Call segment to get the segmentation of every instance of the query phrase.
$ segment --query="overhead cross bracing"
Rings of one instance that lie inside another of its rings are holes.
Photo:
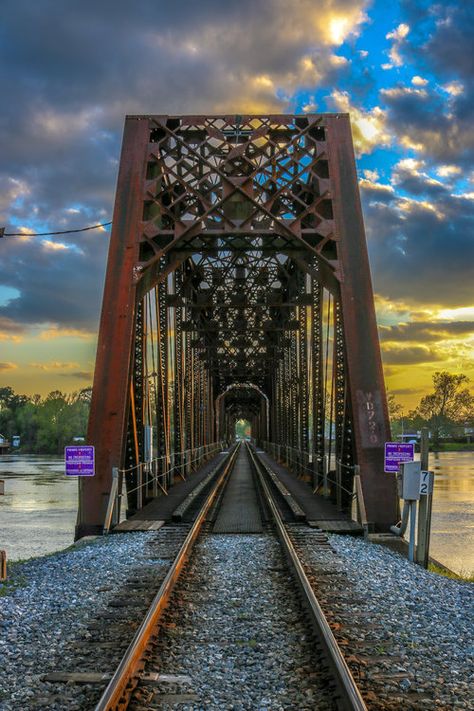
[[[354,473],[359,466],[368,514],[375,527],[386,528],[396,517],[394,482],[383,474],[382,448],[389,429],[369,270],[348,116],[330,114],[297,116],[135,116],[126,120],[104,298],[88,441],[97,445],[98,476],[83,484],[77,534],[99,529],[103,506],[99,499],[109,491],[113,466],[126,478],[131,510],[170,485],[174,476],[186,476],[196,462],[233,434],[236,418],[249,419],[254,437],[263,445],[279,447],[279,456],[292,463],[296,473],[319,486],[324,468],[334,472],[346,506],[351,501]]]

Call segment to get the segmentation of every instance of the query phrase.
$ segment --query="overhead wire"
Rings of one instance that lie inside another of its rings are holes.
[[[97,224],[90,226],[82,228],[66,230],[46,232],[28,233],[23,232],[15,233],[8,233],[4,231],[4,229],[0,228],[0,238],[5,237],[13,237],[15,236],[28,237],[47,236],[62,235],[83,232],[95,229],[106,227],[111,225],[113,221],[109,221],[109,222]]]

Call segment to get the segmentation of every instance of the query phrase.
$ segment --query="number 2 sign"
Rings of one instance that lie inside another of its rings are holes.
[[[421,471],[420,482],[420,487],[419,491],[420,495],[428,495],[433,493],[434,472],[430,471]]]

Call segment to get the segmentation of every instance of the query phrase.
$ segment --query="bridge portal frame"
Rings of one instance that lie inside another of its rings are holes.
[[[143,231],[143,205],[151,131],[168,120],[178,121],[184,117],[153,116],[128,116],[125,124],[100,325],[88,437],[88,442],[97,448],[96,477],[80,481],[79,504],[76,537],[101,533],[111,484],[113,467],[120,467],[124,457],[128,416],[130,404],[133,360],[131,355],[136,344],[137,305],[146,292],[157,284],[166,280],[190,255],[189,251],[173,251],[185,232],[189,235],[192,225],[177,225],[172,243],[147,263],[140,262],[140,242]],[[302,244],[318,265],[317,274],[305,259],[295,257],[295,261],[313,280],[316,276],[337,300],[340,307],[338,327],[345,343],[344,364],[347,391],[351,409],[354,443],[368,518],[376,530],[386,530],[397,518],[398,507],[394,477],[383,473],[383,444],[391,437],[366,242],[358,188],[349,116],[344,113],[300,117],[274,116],[275,121],[296,120],[323,121],[330,177],[327,197],[331,199],[334,222],[332,238],[337,245],[337,260],[324,258],[320,249],[313,248],[302,238],[301,225],[280,223],[279,230]],[[229,188],[244,195],[245,189],[234,183]],[[185,117],[190,122],[200,117]],[[236,121],[248,118],[239,116]]]

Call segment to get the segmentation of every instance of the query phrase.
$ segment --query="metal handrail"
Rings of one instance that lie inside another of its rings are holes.
[[[119,473],[124,474],[129,473],[137,469],[144,464],[150,464],[156,462],[161,461],[165,459],[170,462],[173,457],[178,457],[186,454],[190,452],[194,452],[217,444],[217,448],[222,447],[224,444],[223,440],[206,445],[202,445],[201,447],[193,448],[177,452],[172,452],[169,454],[154,458],[146,462],[141,462],[128,468],[118,469]]]
[[[280,447],[288,451],[290,450],[296,454],[309,456],[310,453],[306,451],[297,449],[293,447],[285,445],[278,445],[277,443],[269,442],[263,442],[262,444],[264,447],[268,445],[271,447]],[[355,493],[345,487],[327,474],[325,476],[325,481],[330,482],[354,499]],[[335,462],[337,467],[338,465],[347,469],[357,471],[358,465],[348,465],[336,458]],[[311,474],[314,474],[314,470],[300,462],[298,466],[305,471]],[[315,461],[321,462],[323,458],[317,456]]]
[[[123,475],[136,470],[139,478],[139,483],[133,488],[126,491],[127,496],[135,492],[139,492],[137,508],[140,509],[143,507],[143,491],[144,487],[148,487],[156,482],[167,496],[168,492],[160,482],[160,480],[165,479],[173,472],[181,467],[182,463],[174,464],[168,469],[151,477],[147,476],[144,481],[140,481],[142,477],[143,467],[150,467],[152,470],[155,463],[164,459],[168,459],[165,455],[146,462],[141,462],[133,467],[128,469],[113,468],[111,489],[109,495],[103,529],[103,534],[106,535],[111,529],[114,512],[117,517],[119,516],[120,507],[119,503],[122,496],[122,490]],[[209,456],[216,452],[225,448],[225,443],[221,441],[212,449],[202,452],[194,459],[184,462],[188,467],[204,458]],[[176,453],[172,453],[169,458],[174,462],[176,458],[180,455],[207,449],[208,447],[212,447],[214,443],[194,449],[191,449]],[[122,478],[119,480],[121,474]]]
[[[182,464],[174,464],[169,469],[153,477],[147,479],[146,481],[132,489],[127,490],[127,494],[133,493],[155,481],[165,477],[180,467]],[[129,469],[120,469],[117,471],[121,474],[125,474],[135,469],[139,471],[141,467],[154,465],[153,463],[168,457],[160,457],[149,461],[140,463]],[[179,456],[190,452],[197,451],[211,445],[207,445],[193,450],[189,449],[178,453],[172,453],[169,458],[173,460]],[[204,453],[205,456],[212,454],[217,451],[223,449],[224,443],[220,441],[215,448]],[[202,454],[194,459],[186,462],[188,466],[196,462],[201,460],[203,455]]]

